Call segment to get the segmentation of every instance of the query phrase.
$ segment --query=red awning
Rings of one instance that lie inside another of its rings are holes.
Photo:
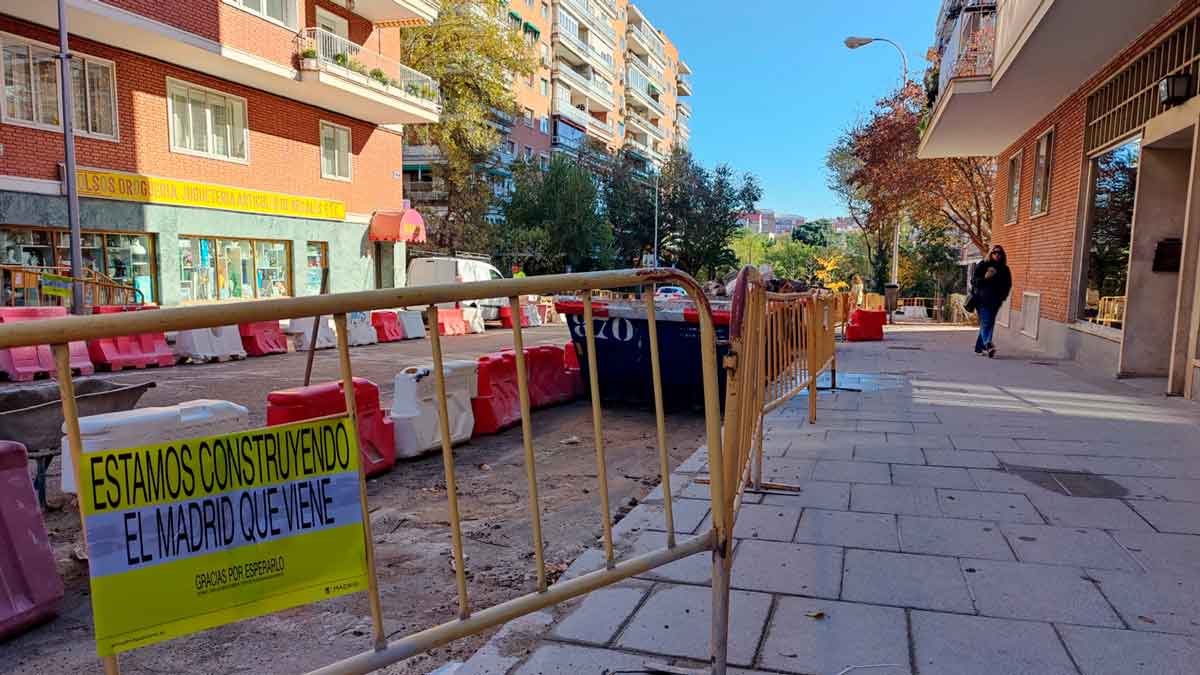
[[[373,214],[370,224],[369,235],[370,241],[385,241],[415,243],[422,243],[426,241],[426,228],[422,217],[416,209],[403,209],[405,210],[377,211]]]

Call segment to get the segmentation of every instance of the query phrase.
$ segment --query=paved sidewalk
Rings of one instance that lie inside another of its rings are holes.
[[[1161,396],[1161,381],[1111,381],[1074,365],[1019,354],[990,360],[971,354],[971,332],[913,327],[890,332],[884,343],[839,344],[842,390],[819,394],[819,423],[805,424],[805,398],[769,417],[765,479],[800,485],[802,491],[747,495],[735,529],[730,665],[753,670],[826,675],[936,675],[999,674],[1168,675],[1200,672],[1200,419],[1200,405]],[[699,554],[564,607],[513,622],[459,672],[592,675],[643,671],[647,663],[702,667],[708,656],[711,558]],[[704,472],[705,456],[699,451],[674,477],[676,528],[683,537],[709,528],[707,488],[690,480]],[[616,526],[625,553],[650,550],[664,543],[662,510],[653,495]],[[599,550],[588,550],[567,572],[574,575],[603,566]]]

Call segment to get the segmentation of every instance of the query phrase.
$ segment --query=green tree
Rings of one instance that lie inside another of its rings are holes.
[[[654,179],[642,171],[638,162],[623,151],[605,157],[599,164],[605,215],[613,231],[615,264],[619,267],[640,267],[643,254],[654,249]],[[660,220],[659,237],[660,249],[667,236],[666,229]],[[596,157],[597,153],[593,152],[591,156]]]
[[[941,297],[960,289],[963,272],[959,266],[960,250],[959,240],[954,236],[954,231],[945,226],[918,227],[913,235],[902,242],[900,279],[903,295],[909,297]]]
[[[500,0],[441,0],[441,9],[433,24],[399,30],[400,47],[406,63],[440,83],[443,110],[440,122],[430,125],[413,125],[407,128],[408,142],[437,145],[445,160],[433,166],[434,176],[447,190],[447,214],[430,218],[429,233],[432,242],[443,248],[480,250],[489,240],[485,216],[495,201],[486,174],[501,137],[492,122],[497,114],[516,115],[513,81],[532,74],[536,66],[536,53],[519,30],[514,30],[506,20],[507,11]]]
[[[825,218],[811,221],[806,221],[794,229],[791,234],[793,240],[817,247],[826,247],[832,243],[833,235],[833,222]]]
[[[774,275],[778,278],[782,278],[808,281],[812,278],[817,268],[816,259],[819,252],[817,248],[803,242],[792,240],[781,240],[766,251],[765,262],[772,266]]]
[[[766,262],[766,254],[776,243],[767,235],[756,233],[746,228],[742,228],[736,232],[730,243],[736,257],[739,267],[749,265],[757,266]]]
[[[730,244],[739,228],[737,220],[739,214],[753,209],[762,196],[762,190],[756,178],[750,174],[737,175],[731,167],[723,164],[709,171],[699,165],[688,150],[677,149],[662,170],[660,181],[660,219],[666,224],[669,240],[667,248],[680,268],[700,278],[715,279],[723,272],[736,267],[738,260]]]
[[[505,224],[497,228],[494,246],[510,255],[524,256],[527,274],[535,274],[606,269],[612,262],[613,230],[600,214],[597,180],[588,167],[563,153],[553,156],[547,171],[531,163],[514,164],[514,188],[505,206]]]

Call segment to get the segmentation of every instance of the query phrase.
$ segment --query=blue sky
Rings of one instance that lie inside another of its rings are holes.
[[[760,177],[765,194],[760,206],[811,218],[840,215],[845,211],[825,185],[824,156],[841,131],[868,110],[874,101],[900,82],[900,56],[892,46],[880,42],[851,51],[841,43],[847,35],[887,37],[901,44],[909,58],[910,76],[918,80],[925,69],[924,55],[931,44],[939,0],[636,0],[652,21],[680,47],[681,54],[693,71],[692,151],[705,166],[723,161]]]

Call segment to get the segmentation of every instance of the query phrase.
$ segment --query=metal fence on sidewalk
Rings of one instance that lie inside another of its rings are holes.
[[[347,313],[413,306],[429,306],[429,335],[433,361],[457,596],[457,616],[439,625],[389,641],[377,580],[364,476],[359,468],[359,493],[365,569],[374,643],[361,653],[316,669],[319,674],[367,673],[456,640],[705,551],[713,554],[711,672],[726,672],[733,531],[742,495],[748,486],[751,455],[757,449],[760,477],[764,414],[807,389],[811,416],[815,416],[816,382],[822,372],[836,370],[835,330],[840,299],[826,292],[783,295],[768,293],[756,271],[747,267],[739,278],[731,312],[730,351],[724,364],[718,364],[717,335],[710,305],[696,280],[675,270],[632,270],[559,275],[202,306],[0,325],[0,348],[51,343],[56,362],[72,462],[81,496],[81,519],[87,483],[80,478],[84,451],[69,362],[68,342],[153,332],[209,328],[239,323],[333,315],[337,331],[337,349],[349,423],[355,423],[355,388],[346,328]],[[466,585],[468,572],[446,398],[442,343],[436,312],[437,304],[507,296],[516,315],[520,296],[579,293],[583,296],[589,378],[605,563],[604,568],[550,585],[547,576],[530,403],[521,321],[511,322],[518,385],[536,588],[527,594],[486,608],[474,607]],[[593,299],[600,292],[641,287],[647,314],[657,439],[667,537],[663,548],[620,560],[615,552],[600,398]],[[654,296],[656,283],[683,287],[697,310],[712,519],[708,533],[680,542],[674,538],[673,507]],[[718,367],[727,369],[725,408],[722,420]],[[103,657],[106,673],[120,672],[115,654]]]

